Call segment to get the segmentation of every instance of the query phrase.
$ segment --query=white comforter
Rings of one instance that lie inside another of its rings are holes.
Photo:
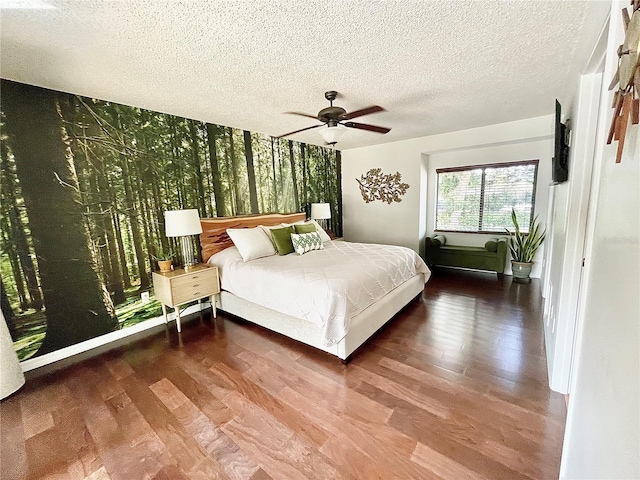
[[[351,318],[418,273],[424,274],[426,282],[431,274],[423,260],[412,250],[404,247],[336,241],[326,242],[324,250],[313,251],[300,256],[294,253],[284,256],[275,255],[244,262],[235,246],[211,256],[209,263],[219,266],[222,289],[244,299],[282,313],[309,321],[323,329],[325,345],[330,346],[340,341],[348,331]]]

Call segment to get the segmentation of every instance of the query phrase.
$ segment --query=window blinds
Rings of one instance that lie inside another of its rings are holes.
[[[521,231],[528,232],[533,218],[538,160],[534,161],[518,162],[465,167],[436,170],[437,176],[437,193],[436,230],[443,231],[501,233],[505,233],[505,228],[513,229],[510,210],[515,209]]]

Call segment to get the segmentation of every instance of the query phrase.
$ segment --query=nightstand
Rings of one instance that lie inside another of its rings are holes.
[[[181,320],[179,306],[197,299],[200,303],[203,297],[209,297],[211,301],[213,317],[216,318],[216,313],[215,295],[220,292],[218,272],[218,267],[202,264],[198,264],[187,269],[180,268],[170,272],[153,272],[153,280],[155,296],[157,300],[161,302],[165,321],[168,324],[167,307],[174,307],[176,314],[176,321],[177,331],[181,333]]]

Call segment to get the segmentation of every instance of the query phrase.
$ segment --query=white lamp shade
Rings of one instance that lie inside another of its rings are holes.
[[[347,129],[344,125],[339,124],[335,126],[328,126],[322,127],[319,131],[320,134],[325,141],[327,143],[331,145],[336,143],[341,140]]]
[[[194,209],[190,209],[186,210],[179,210],[165,211],[165,232],[167,237],[176,237],[200,234],[202,231],[198,210]]]
[[[331,218],[331,209],[329,203],[313,203],[311,206],[311,210],[310,219],[327,219]]]

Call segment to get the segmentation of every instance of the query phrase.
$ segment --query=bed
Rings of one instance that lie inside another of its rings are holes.
[[[334,241],[324,241],[322,249],[303,254],[273,255],[245,261],[227,233],[227,229],[254,229],[259,226],[272,227],[306,221],[304,213],[290,214],[272,214],[201,219],[203,232],[200,237],[203,260],[220,268],[221,292],[216,301],[218,309],[334,355],[346,363],[354,352],[414,298],[420,296],[430,275],[430,271],[419,256],[412,250],[402,247]]]

